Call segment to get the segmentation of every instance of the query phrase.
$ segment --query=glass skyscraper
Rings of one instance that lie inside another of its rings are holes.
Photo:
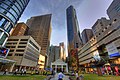
[[[77,19],[76,12],[73,6],[69,6],[71,7],[68,7],[66,11],[67,17],[67,29],[68,43],[68,52],[72,49],[78,48],[78,47],[82,46],[82,40],[80,36],[79,26],[78,23]]]
[[[0,46],[4,46],[7,39],[10,34],[10,33],[12,29],[15,25],[21,16],[23,12],[30,0],[0,0]]]

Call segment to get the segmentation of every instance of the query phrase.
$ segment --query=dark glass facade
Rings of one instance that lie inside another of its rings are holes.
[[[76,15],[76,12],[73,6],[69,6],[71,7],[68,7],[66,11],[67,17],[67,30],[68,42],[68,46],[71,50],[72,49],[76,48],[76,46],[80,46],[81,43],[82,45],[82,41],[80,35],[79,27]],[[68,52],[69,52],[69,51],[68,50]]]
[[[0,0],[0,45],[3,46],[4,46],[5,42],[6,42],[7,38],[8,37],[11,30],[15,25],[21,16],[28,3],[30,0]]]

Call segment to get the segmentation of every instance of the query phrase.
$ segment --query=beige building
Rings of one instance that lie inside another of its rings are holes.
[[[79,55],[78,53],[79,59],[79,65],[84,66],[82,67],[87,67],[85,68],[86,72],[90,72],[91,68],[90,69],[91,65],[90,63],[93,62],[98,61],[102,59],[106,60],[108,58],[112,66],[112,64],[120,65],[120,60],[119,55],[120,57],[119,53],[120,55],[120,26],[119,28],[120,24],[119,25],[120,21],[120,17],[118,17],[120,16],[116,17],[116,19],[112,20],[108,20],[104,18],[98,19],[92,28],[93,28],[93,30],[95,34],[95,36],[91,39],[80,49],[79,50]],[[111,52],[113,49],[117,49],[115,51]],[[103,21],[102,23],[102,19],[106,20],[107,21]],[[101,63],[98,65],[102,64],[101,65],[105,63]],[[110,47],[114,47],[112,48],[110,50]],[[117,52],[117,56],[116,54]],[[104,23],[105,22],[107,23]],[[105,24],[107,25],[104,25]]]
[[[14,60],[16,61],[15,68],[13,69],[18,68],[20,70],[22,69],[20,68],[25,68],[29,69],[32,68],[36,68],[37,66],[40,53],[41,48],[34,39],[30,36],[10,36],[8,39],[7,44],[6,42],[6,47],[10,49],[9,53],[7,57],[9,59]]]
[[[47,62],[44,61],[47,61],[47,53],[50,42],[51,30],[51,14],[47,14],[47,15],[36,16],[32,17],[29,19],[28,19],[26,24],[31,28],[28,30],[28,35],[31,35],[35,40],[41,47],[41,55],[43,55],[45,57],[44,60],[43,59],[45,65],[43,66],[45,66]]]

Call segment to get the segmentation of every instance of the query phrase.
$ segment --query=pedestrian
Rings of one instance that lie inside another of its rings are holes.
[[[4,75],[6,75],[7,71],[8,73],[8,68],[7,70],[6,68],[3,74]]]
[[[24,74],[24,70],[22,68],[21,70],[21,75],[23,75]]]
[[[26,75],[26,67],[24,70],[24,74]]]
[[[63,79],[65,76],[62,72],[61,70],[60,73],[58,75],[58,80],[63,80]]]
[[[75,77],[76,75],[76,80],[79,80],[78,73],[78,71],[76,71]]]
[[[55,75],[55,71],[53,69],[52,72],[53,78]]]
[[[14,75],[16,75],[18,71],[18,69],[16,69],[14,73]]]

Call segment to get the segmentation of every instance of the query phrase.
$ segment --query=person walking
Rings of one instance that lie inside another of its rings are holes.
[[[14,73],[14,75],[17,75],[18,69],[16,69]]]
[[[61,70],[60,73],[58,75],[58,80],[63,80],[63,79],[65,76],[62,72]]]
[[[76,71],[75,77],[76,75],[76,80],[79,80],[78,71]]]
[[[7,71],[8,73],[8,68],[7,70],[6,68],[3,74],[4,75],[6,75]]]

